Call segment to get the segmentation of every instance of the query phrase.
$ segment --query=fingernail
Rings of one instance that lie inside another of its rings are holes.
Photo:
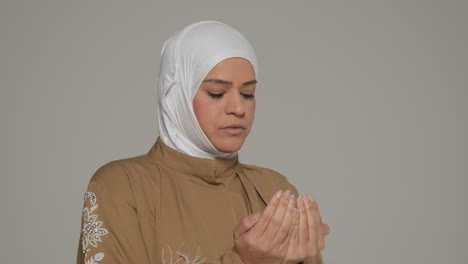
[[[283,197],[286,199],[288,199],[290,195],[290,191],[288,190],[284,192]]]
[[[310,200],[307,194],[303,194],[302,196],[305,203],[306,202],[310,201]]]
[[[295,195],[291,195],[289,200],[290,204],[294,204],[295,202]]]
[[[303,203],[303,195],[299,196],[299,198],[297,200],[298,205],[302,205]]]
[[[315,201],[314,197],[312,195],[308,194],[310,201],[313,201],[311,202]]]
[[[275,198],[280,198],[282,194],[282,190],[281,190],[277,192],[275,196]]]
[[[259,218],[259,213],[256,213],[250,216],[250,220],[253,221],[257,220],[258,216]]]

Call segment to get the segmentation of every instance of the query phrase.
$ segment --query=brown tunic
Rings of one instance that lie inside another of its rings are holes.
[[[99,168],[90,180],[85,198],[77,264],[111,264],[116,264],[203,263],[243,263],[234,250],[233,231],[243,218],[253,213],[262,211],[274,193],[279,190],[290,190],[297,195],[297,191],[284,176],[270,169],[240,164],[237,157],[230,159],[203,159],[190,156],[167,147],[159,138],[147,154],[110,162]],[[306,261],[308,263],[322,263],[321,256]]]

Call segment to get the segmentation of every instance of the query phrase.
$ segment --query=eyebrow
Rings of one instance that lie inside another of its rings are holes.
[[[202,81],[205,82],[211,82],[221,84],[227,85],[231,85],[233,84],[232,82],[219,79],[210,79]],[[241,85],[245,86],[253,84],[256,84],[257,82],[257,80],[253,80],[251,81],[245,82]]]

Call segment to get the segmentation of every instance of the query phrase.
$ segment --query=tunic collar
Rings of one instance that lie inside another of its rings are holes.
[[[186,154],[173,149],[163,143],[159,136],[156,142],[148,152],[148,156],[155,162],[164,167],[172,168],[173,169],[197,176],[212,184],[221,184],[226,177],[238,172],[239,168],[238,155],[229,159],[218,158],[212,159],[207,159],[195,157]]]

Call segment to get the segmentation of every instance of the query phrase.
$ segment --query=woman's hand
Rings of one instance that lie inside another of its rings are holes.
[[[245,264],[281,263],[284,259],[289,249],[293,219],[295,216],[297,221],[297,213],[294,217],[296,199],[289,191],[283,192],[279,190],[273,197],[261,215],[255,215],[244,218],[234,232],[234,242],[236,251]]]
[[[297,198],[297,204],[299,212],[299,223],[293,227],[291,238],[287,253],[283,263],[297,263],[311,257],[317,256],[318,253],[325,248],[325,241],[324,237],[331,231],[327,224],[323,224],[316,201],[312,196],[305,194],[302,195]]]

